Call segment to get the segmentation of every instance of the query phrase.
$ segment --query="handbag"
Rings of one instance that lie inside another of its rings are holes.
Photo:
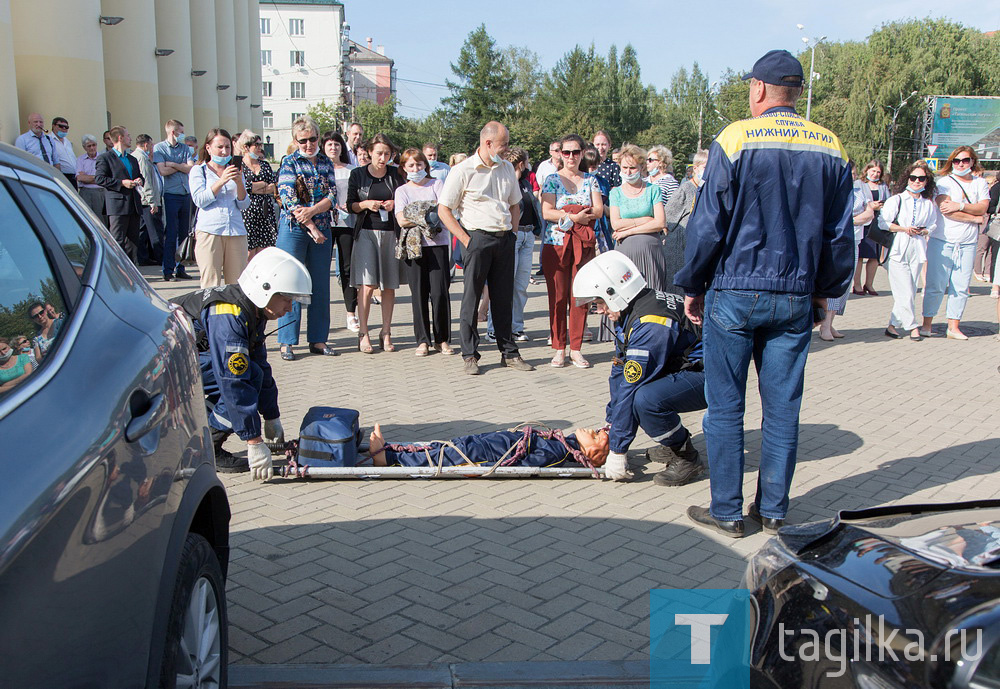
[[[992,216],[985,232],[985,233],[991,240],[1000,241],[1000,213],[997,213]]]
[[[178,264],[195,260],[195,233],[194,229],[189,229],[188,233],[178,245],[175,254],[175,260]]]

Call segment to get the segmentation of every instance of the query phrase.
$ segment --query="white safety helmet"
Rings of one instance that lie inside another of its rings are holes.
[[[256,254],[238,278],[238,284],[249,299],[260,308],[266,307],[275,293],[283,294],[303,304],[309,304],[312,291],[312,280],[304,264],[287,252],[276,247],[267,247]]]
[[[587,263],[579,269],[573,283],[573,295],[578,306],[599,298],[603,300],[612,311],[623,311],[647,284],[637,267],[627,256],[620,252],[612,250],[601,254]]]

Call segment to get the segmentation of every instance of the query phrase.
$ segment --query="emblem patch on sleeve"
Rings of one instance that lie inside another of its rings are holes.
[[[625,363],[624,370],[624,377],[627,383],[636,383],[642,378],[643,372],[642,367],[636,360],[630,360]]]
[[[242,353],[234,353],[228,358],[227,365],[230,372],[237,376],[243,375],[247,371],[249,363],[246,355]]]

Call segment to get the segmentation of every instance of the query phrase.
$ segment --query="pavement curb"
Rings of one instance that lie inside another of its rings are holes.
[[[440,663],[410,665],[230,665],[229,670],[229,688],[234,689],[282,689],[320,687],[335,689],[386,689],[396,687],[431,689],[456,689],[462,687],[502,687],[506,689],[572,689],[591,687],[615,687],[619,689],[649,689],[649,663],[642,661],[551,661],[553,662]]]

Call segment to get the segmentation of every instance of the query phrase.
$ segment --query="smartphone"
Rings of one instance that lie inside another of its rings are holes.
[[[242,155],[234,155],[231,160],[229,164],[239,168],[242,164]]]

